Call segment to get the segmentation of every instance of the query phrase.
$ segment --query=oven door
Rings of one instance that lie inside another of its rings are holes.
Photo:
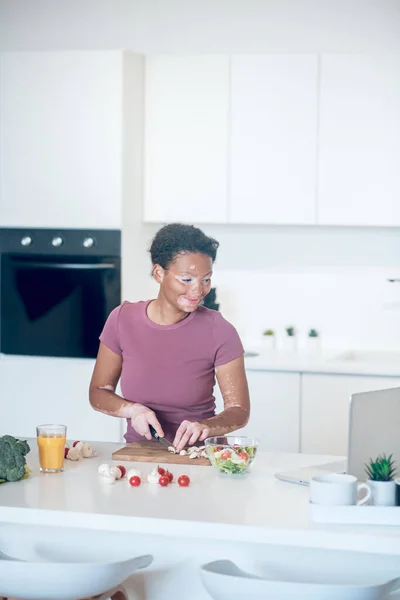
[[[97,353],[99,342],[98,338],[108,314],[121,302],[120,279],[120,260],[94,257],[90,259],[80,260],[75,257],[63,256],[53,260],[49,257],[12,255],[3,254],[1,262],[1,352],[5,354],[65,357],[94,358]]]

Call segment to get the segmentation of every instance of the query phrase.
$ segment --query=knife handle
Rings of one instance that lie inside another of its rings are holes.
[[[149,424],[149,426],[150,432],[153,437],[158,440],[159,438],[158,433],[157,435],[156,431],[153,426]]]

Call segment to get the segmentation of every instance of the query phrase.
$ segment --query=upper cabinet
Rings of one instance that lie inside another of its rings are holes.
[[[39,227],[122,228],[122,211],[136,210],[134,219],[160,223],[168,222],[258,224],[400,226],[400,55],[318,55],[312,54],[216,55],[161,55],[147,58],[143,76],[143,58],[119,51],[67,51],[63,52],[14,52],[2,54],[0,69],[0,226]]]
[[[355,225],[400,226],[400,56],[378,54],[374,55],[323,55],[321,59],[320,123],[319,154],[319,200],[318,223],[332,225]]]
[[[115,51],[65,52],[29,52],[7,53],[2,54],[1,73],[1,174],[0,225],[5,226],[83,228],[121,228],[122,161],[124,62],[124,53]]]
[[[145,93],[145,188],[144,217],[146,221],[166,222],[183,221],[202,223],[273,223],[315,224],[316,213],[317,59],[316,55],[208,56],[158,56],[147,59]]]
[[[261,55],[233,56],[231,65],[230,156],[229,172],[230,190],[229,221],[235,223],[314,224],[316,217],[316,182],[318,67],[316,55],[283,55]]]
[[[160,56],[147,58],[146,67],[145,94],[145,144],[144,217],[145,221],[164,222],[183,221],[203,223],[211,222],[222,223],[227,221],[228,206],[227,187],[227,160],[229,81],[229,57],[207,56]]]

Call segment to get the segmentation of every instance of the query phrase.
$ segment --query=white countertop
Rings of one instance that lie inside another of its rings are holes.
[[[347,549],[388,553],[400,555],[400,528],[371,526],[327,525],[316,524],[310,521],[308,511],[308,488],[279,481],[273,476],[276,471],[317,464],[338,459],[333,457],[292,454],[259,453],[252,467],[252,472],[245,477],[236,479],[220,476],[212,467],[171,465],[175,478],[184,473],[191,477],[192,483],[188,488],[180,488],[176,483],[166,488],[146,483],[137,488],[131,488],[125,479],[110,485],[103,483],[97,472],[98,465],[105,462],[117,464],[111,460],[111,453],[121,445],[108,443],[94,444],[98,457],[75,462],[65,461],[65,473],[44,475],[39,472],[35,440],[28,440],[32,448],[27,461],[33,472],[27,480],[0,485],[0,522],[48,525],[140,534],[169,535],[201,540],[207,539],[257,543],[277,543],[285,545]],[[139,466],[145,478],[154,464],[123,462],[126,467]]]
[[[313,373],[345,374],[376,376],[400,377],[400,352],[364,350],[331,350],[309,351],[302,349],[291,352],[277,349],[269,350],[260,347],[248,349],[259,354],[254,357],[246,357],[246,369],[250,371],[279,371]]]

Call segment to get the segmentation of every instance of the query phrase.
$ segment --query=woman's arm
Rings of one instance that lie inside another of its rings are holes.
[[[224,409],[221,413],[202,422],[208,429],[208,436],[217,436],[222,435],[243,427],[247,424],[250,416],[250,404],[249,393],[244,364],[244,357],[241,356],[226,364],[216,367],[216,376],[224,401]]]
[[[101,341],[89,389],[89,398],[91,406],[96,410],[111,416],[131,419],[132,426],[139,434],[145,436],[149,441],[152,437],[149,428],[149,424],[153,425],[159,436],[164,436],[161,426],[156,417],[154,411],[138,403],[128,401],[115,393],[116,388],[122,371],[122,356],[113,352],[104,344]]]
[[[183,421],[177,431],[176,436],[174,441],[174,445],[179,452],[182,449],[188,444],[192,445],[197,441],[204,441],[207,437],[223,435],[230,432],[243,427],[247,424],[250,414],[250,404],[248,387],[244,364],[244,357],[241,356],[223,365],[216,367],[216,376],[224,401],[224,409],[220,414],[200,422]]]

